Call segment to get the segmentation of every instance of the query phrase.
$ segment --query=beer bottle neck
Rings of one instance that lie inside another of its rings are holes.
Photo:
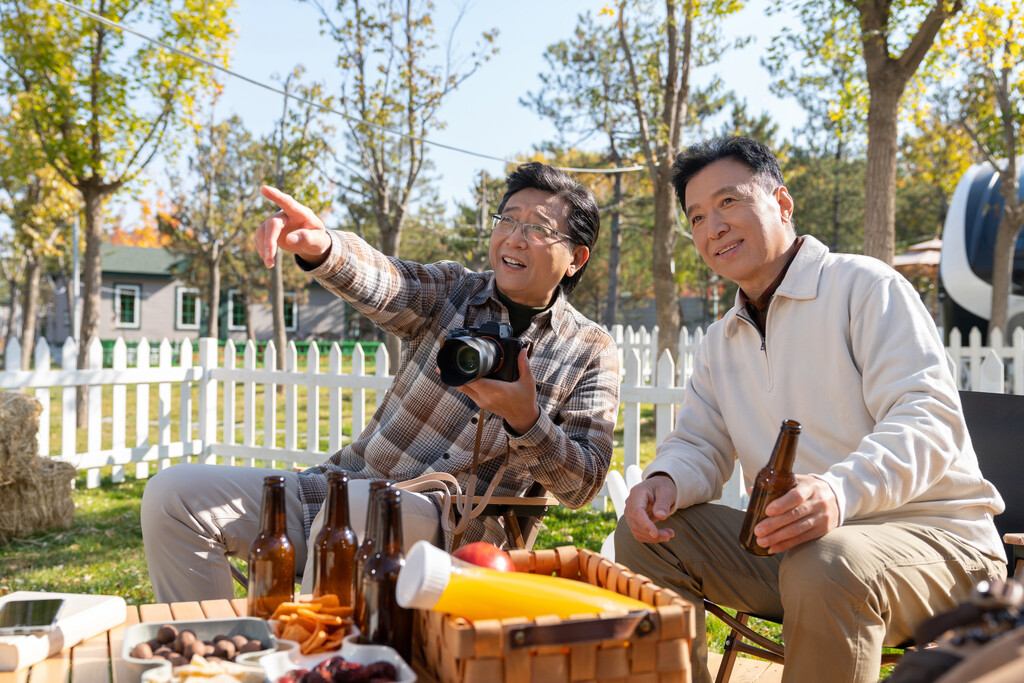
[[[401,519],[401,493],[397,491],[382,496],[383,512],[381,519],[381,530],[383,534],[382,543],[382,551],[392,557],[403,554],[403,539]]]
[[[326,525],[337,529],[349,527],[349,515],[347,479],[335,477],[330,479],[330,485],[328,491],[326,515]]]
[[[273,535],[285,535],[286,526],[285,503],[285,491],[283,485],[268,485],[264,487],[260,528],[262,533]]]
[[[801,429],[800,424],[790,420],[783,422],[768,465],[776,472],[791,472],[794,466],[797,442]]]

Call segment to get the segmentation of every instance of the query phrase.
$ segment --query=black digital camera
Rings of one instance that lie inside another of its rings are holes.
[[[529,346],[529,342],[524,342],[514,336],[510,324],[488,321],[478,327],[458,328],[449,331],[437,354],[437,361],[442,382],[450,386],[460,386],[480,378],[488,378],[511,382],[519,378],[517,360],[520,350]]]

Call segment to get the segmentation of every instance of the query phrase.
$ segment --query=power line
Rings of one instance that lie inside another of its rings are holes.
[[[175,47],[132,28],[64,0],[51,0],[58,4],[117,30],[132,34],[157,46],[181,56],[203,64],[215,70],[285,97],[339,116],[349,121],[366,125],[391,135],[455,152],[508,164],[520,165],[523,161],[499,157],[457,147],[425,138],[415,136],[349,115],[316,102],[299,97],[273,86],[228,69],[202,57]],[[641,165],[629,167],[598,169],[588,168],[556,167],[567,172],[610,174],[640,171],[646,168]]]

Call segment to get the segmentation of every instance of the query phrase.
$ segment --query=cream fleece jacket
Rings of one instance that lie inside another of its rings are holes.
[[[814,475],[827,482],[835,493],[843,521],[903,521],[941,528],[985,553],[1006,559],[992,517],[1005,507],[996,488],[982,477],[964,419],[957,389],[941,339],[917,292],[904,277],[878,260],[860,255],[831,254],[821,242],[807,235],[770,305],[764,339],[738,304],[709,329],[696,355],[694,370],[672,432],[658,448],[643,477],[659,472],[671,476],[677,487],[676,509],[717,499],[738,457],[748,488],[769,457],[782,420],[790,418],[802,423],[794,471]]]

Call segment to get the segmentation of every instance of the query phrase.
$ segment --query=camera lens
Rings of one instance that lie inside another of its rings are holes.
[[[459,371],[468,375],[474,375],[478,372],[480,365],[480,356],[477,350],[468,346],[461,346],[456,352],[454,360],[456,366]]]
[[[442,381],[449,386],[460,386],[490,374],[502,364],[502,349],[496,341],[485,337],[466,337],[448,338],[438,351],[437,359]]]

